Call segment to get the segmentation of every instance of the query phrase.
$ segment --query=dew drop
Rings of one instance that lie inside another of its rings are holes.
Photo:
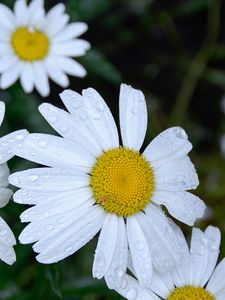
[[[36,175],[29,175],[28,178],[31,182],[33,182],[37,180],[38,178],[38,176]]]
[[[24,139],[24,135],[22,134],[20,134],[15,137],[17,141],[18,140],[19,141]]]
[[[135,248],[138,250],[143,250],[145,247],[144,243],[139,241],[135,243]]]
[[[100,120],[101,119],[101,115],[96,113],[94,113],[92,117],[94,120]]]
[[[48,141],[49,140],[45,139],[38,142],[39,147],[44,148],[48,145]]]
[[[49,117],[49,121],[52,123],[55,123],[57,121],[57,117],[53,115]]]
[[[137,296],[137,290],[134,288],[132,288],[127,291],[127,295],[126,296],[128,300],[135,300]]]

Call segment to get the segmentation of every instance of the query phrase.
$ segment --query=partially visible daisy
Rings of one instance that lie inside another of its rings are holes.
[[[7,135],[0,138],[0,208],[4,207],[8,202],[12,196],[13,192],[8,188],[9,182],[8,183],[9,170],[6,162],[13,157],[12,146],[16,144],[20,146],[22,142],[26,135],[26,130],[20,130]],[[0,216],[0,259],[10,265],[14,263],[16,259],[15,253],[13,247],[16,242],[15,238],[11,230],[3,219]],[[0,102],[0,127],[4,118],[5,110],[5,104],[2,102]]]
[[[93,265],[93,276],[99,278],[106,277],[108,284],[113,286],[115,282],[125,275],[127,266],[128,246],[131,252],[131,256],[138,278],[143,286],[151,280],[153,268],[161,274],[172,269],[182,256],[182,245],[160,206],[165,205],[172,216],[189,225],[193,225],[196,219],[203,215],[205,205],[199,198],[186,191],[197,187],[198,179],[195,168],[187,155],[192,147],[184,130],[178,127],[170,128],[163,132],[152,141],[142,154],[139,151],[143,143],[147,127],[147,109],[144,96],[141,91],[123,84],[120,91],[120,123],[123,146],[119,144],[119,136],[113,116],[101,96],[92,87],[82,91],[82,96],[75,92],[67,90],[60,95],[69,113],[44,102],[38,109],[49,123],[63,138],[45,134],[29,134],[21,147],[14,150],[17,155],[48,167],[27,170],[11,175],[10,182],[21,189],[14,196],[14,202],[36,205],[20,215],[23,222],[31,222],[19,236],[21,243],[35,243],[33,250],[39,253],[37,260],[43,263],[54,263],[72,254],[88,242],[101,229]]]
[[[77,22],[68,24],[69,16],[65,12],[65,8],[64,4],[60,3],[55,6],[47,13],[45,13],[43,0],[32,0],[28,6],[25,0],[16,0],[14,6],[14,12],[4,5],[0,3],[0,74],[1,72],[0,86],[3,90],[10,86],[19,78],[24,91],[28,93],[35,87],[42,96],[47,96],[50,91],[49,82],[48,77],[64,88],[69,85],[69,80],[67,74],[79,77],[84,77],[86,73],[85,69],[77,62],[70,57],[83,56],[90,47],[90,45],[87,41],[77,38],[87,30],[87,23]]]
[[[219,253],[220,239],[220,232],[218,228],[210,226],[204,232],[196,228],[193,229],[191,243],[190,251],[181,232],[180,233],[180,237],[186,245],[184,258],[179,266],[171,273],[159,276],[155,273],[152,278],[152,282],[149,282],[149,289],[142,289],[137,280],[132,277],[127,275],[123,282],[122,286],[117,286],[116,289],[122,296],[130,300],[149,300],[153,299],[178,300],[225,300],[225,258],[215,268]]]

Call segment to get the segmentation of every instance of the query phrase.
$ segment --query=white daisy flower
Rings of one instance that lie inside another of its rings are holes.
[[[20,130],[7,135],[0,138],[0,208],[4,207],[9,201],[12,196],[13,192],[8,188],[9,183],[8,181],[9,173],[9,169],[6,162],[14,156],[12,152],[12,146],[16,144],[20,146],[22,142],[26,135],[26,130]],[[11,230],[4,220],[0,216],[0,259],[6,263],[11,265],[15,262],[16,256],[13,247],[16,243],[15,238]],[[5,104],[2,102],[0,102],[0,127],[4,118],[5,110]]]
[[[147,127],[147,109],[144,96],[141,91],[123,84],[120,91],[120,123],[123,146],[120,146],[119,136],[114,119],[108,107],[100,95],[92,87],[82,91],[82,95],[69,90],[62,92],[61,98],[70,113],[45,103],[38,107],[41,113],[49,123],[63,138],[45,134],[30,134],[20,148],[15,150],[16,155],[49,167],[26,170],[11,175],[10,182],[21,189],[14,195],[14,202],[35,205],[21,215],[22,222],[32,222],[24,229],[19,238],[22,244],[36,242],[32,249],[39,253],[37,260],[43,263],[54,263],[72,254],[88,242],[101,229],[93,265],[93,276],[99,278],[106,276],[109,285],[113,285],[115,280],[121,279],[127,268],[128,246],[131,252],[131,256],[138,278],[143,286],[151,279],[153,268],[162,273],[171,269],[180,258],[183,250],[176,233],[159,206],[164,204],[172,216],[189,225],[193,225],[196,219],[203,215],[205,205],[199,198],[186,191],[197,187],[198,179],[195,169],[187,155],[192,147],[183,129],[176,127],[166,130],[153,140],[141,155],[139,151],[143,143]]]
[[[219,253],[220,239],[220,232],[218,228],[210,226],[203,233],[200,229],[194,228],[192,233],[191,246],[190,251],[182,233],[180,231],[180,238],[184,241],[185,247],[185,254],[181,264],[171,273],[168,273],[160,276],[155,272],[152,278],[152,282],[149,282],[149,289],[142,289],[137,280],[132,277],[127,275],[122,285],[116,287],[116,291],[129,300],[149,300],[153,299],[180,300],[225,300],[225,281],[223,280],[225,275],[225,258],[220,262],[216,268],[215,268]]]
[[[79,77],[84,77],[86,73],[85,69],[77,62],[70,57],[83,56],[90,47],[90,45],[87,41],[77,38],[87,30],[87,25],[81,22],[77,22],[68,24],[69,16],[65,12],[65,6],[61,3],[56,5],[47,13],[45,13],[43,0],[32,0],[28,6],[25,0],[16,0],[14,6],[14,12],[4,5],[0,3],[0,72],[2,75],[0,81],[0,88],[5,89],[12,85],[19,77],[22,86],[25,92],[30,93],[35,87],[40,94],[45,97],[49,94],[50,90],[48,77],[64,88],[69,85],[69,80],[67,74]]]

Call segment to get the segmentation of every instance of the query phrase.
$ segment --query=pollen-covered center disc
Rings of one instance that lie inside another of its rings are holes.
[[[209,292],[203,288],[201,287],[187,286],[183,286],[185,287],[177,288],[176,288],[171,294],[167,300],[216,300],[216,298]]]
[[[41,31],[37,30],[29,30],[28,28],[24,27],[20,27],[12,34],[12,38],[11,42],[15,52],[17,55],[21,60],[30,61],[40,60],[44,59],[47,55],[49,50],[49,45],[50,45],[48,37]]]
[[[107,212],[116,214],[124,217],[132,215],[144,209],[149,202],[154,190],[155,182],[153,169],[150,164],[139,152],[129,149],[121,147],[106,151],[99,157],[97,159],[96,163],[91,172],[91,185],[96,202],[102,206]]]

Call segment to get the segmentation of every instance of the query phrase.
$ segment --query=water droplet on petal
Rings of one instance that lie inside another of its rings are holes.
[[[128,300],[135,300],[137,296],[137,290],[134,288],[132,288],[127,291],[127,295],[126,296]]]
[[[33,182],[37,180],[38,178],[38,176],[36,175],[30,175],[29,174],[28,179]]]

